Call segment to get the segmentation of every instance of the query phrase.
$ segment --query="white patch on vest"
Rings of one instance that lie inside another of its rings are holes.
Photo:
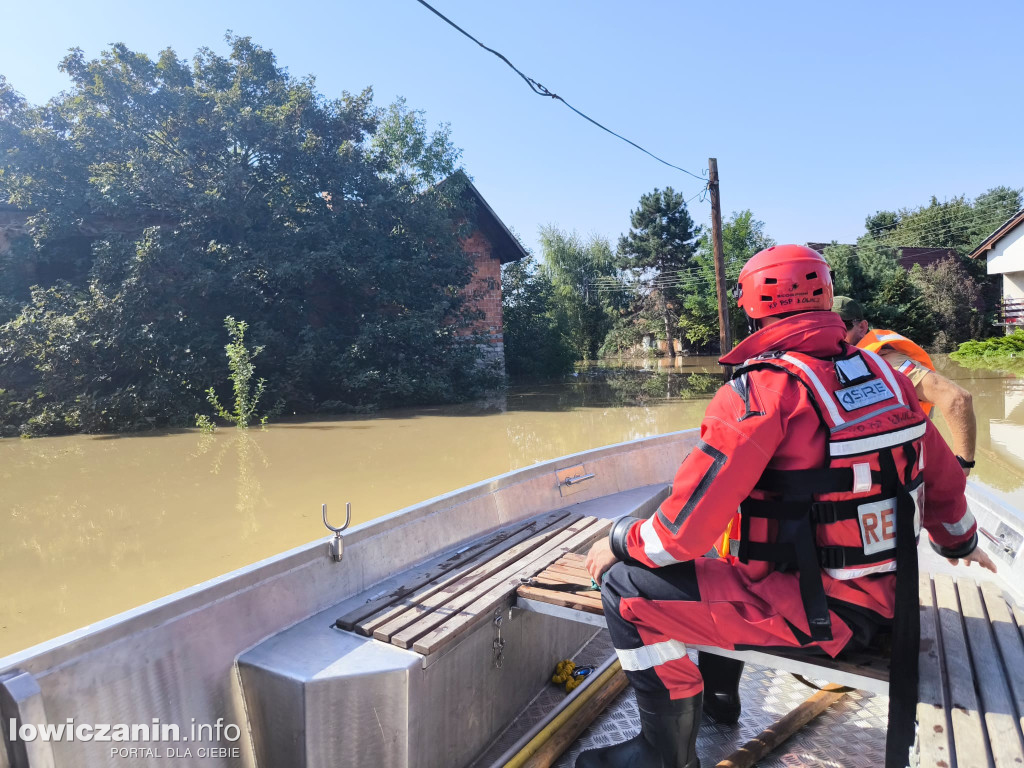
[[[897,333],[889,333],[887,334],[883,334],[876,336],[876,341],[880,342],[884,342],[902,340],[906,338]]]
[[[842,374],[846,382],[852,382],[872,374],[859,354],[846,360],[837,360],[835,366]]]
[[[829,453],[832,458],[846,456],[851,456],[876,451],[884,448],[891,447],[915,440],[923,436],[926,430],[926,424],[921,424],[889,433],[851,440],[834,442],[829,442]]]
[[[867,349],[863,349],[862,352],[872,359],[882,372],[886,380],[895,393],[897,399],[902,406],[906,404],[899,386],[895,381],[891,367],[883,361],[881,357]]]
[[[896,500],[894,498],[858,506],[858,515],[864,554],[869,555],[895,548],[896,542]]]
[[[871,464],[867,463],[857,463],[852,465],[854,480],[853,493],[865,493],[869,492],[872,486]]]
[[[835,393],[836,398],[847,412],[871,405],[894,397],[893,393],[880,378],[837,391]]]

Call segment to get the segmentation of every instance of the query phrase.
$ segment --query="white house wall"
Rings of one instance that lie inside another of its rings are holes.
[[[987,253],[987,274],[1024,273],[1024,221],[1001,237],[996,245]]]
[[[1013,299],[1024,299],[1024,272],[1008,273],[1003,275],[1003,298],[1008,300]]]

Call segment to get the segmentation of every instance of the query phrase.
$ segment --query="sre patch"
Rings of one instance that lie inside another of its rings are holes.
[[[835,395],[838,401],[847,412],[871,405],[894,397],[893,393],[881,379],[874,379],[867,382],[836,391]]]

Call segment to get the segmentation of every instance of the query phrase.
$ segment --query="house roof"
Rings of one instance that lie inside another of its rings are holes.
[[[971,258],[976,258],[994,247],[1003,237],[1022,223],[1024,223],[1024,209],[1021,209],[1002,224],[978,246],[974,250],[967,255]]]
[[[947,257],[955,256],[955,252],[952,248],[938,247],[925,247],[893,246],[899,253],[897,259],[898,263],[909,271],[916,264],[923,268],[931,265]],[[832,243],[808,242],[807,246],[820,253]],[[848,247],[856,249],[855,244]]]
[[[463,194],[475,203],[473,214],[474,222],[488,239],[495,255],[499,258],[501,265],[525,258],[529,255],[519,241],[504,224],[463,171],[458,170],[440,184],[459,183],[463,184]]]

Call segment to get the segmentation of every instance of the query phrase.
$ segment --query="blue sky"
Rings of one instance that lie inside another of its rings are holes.
[[[724,213],[749,208],[778,242],[851,241],[863,231],[864,217],[879,209],[915,206],[963,194],[973,197],[996,185],[1024,187],[1024,102],[1019,93],[1024,2],[980,2],[668,2],[436,0],[435,7],[573,105],[670,162],[700,174],[710,156],[718,157]],[[691,198],[702,183],[655,161],[587,123],[556,102],[535,96],[514,72],[412,0],[285,4],[280,2],[187,0],[161,5],[121,1],[22,3],[0,1],[5,33],[0,52],[0,71],[30,102],[43,102],[68,85],[56,65],[69,47],[80,46],[90,58],[115,41],[154,55],[168,45],[187,58],[204,45],[224,52],[228,28],[272,49],[294,76],[312,74],[327,97],[373,85],[378,105],[403,96],[432,123],[449,122],[469,174],[500,217],[536,250],[538,228],[545,224],[615,239],[628,228],[628,215],[644,192],[671,185]],[[709,219],[709,205],[695,200],[690,211],[701,224]]]

